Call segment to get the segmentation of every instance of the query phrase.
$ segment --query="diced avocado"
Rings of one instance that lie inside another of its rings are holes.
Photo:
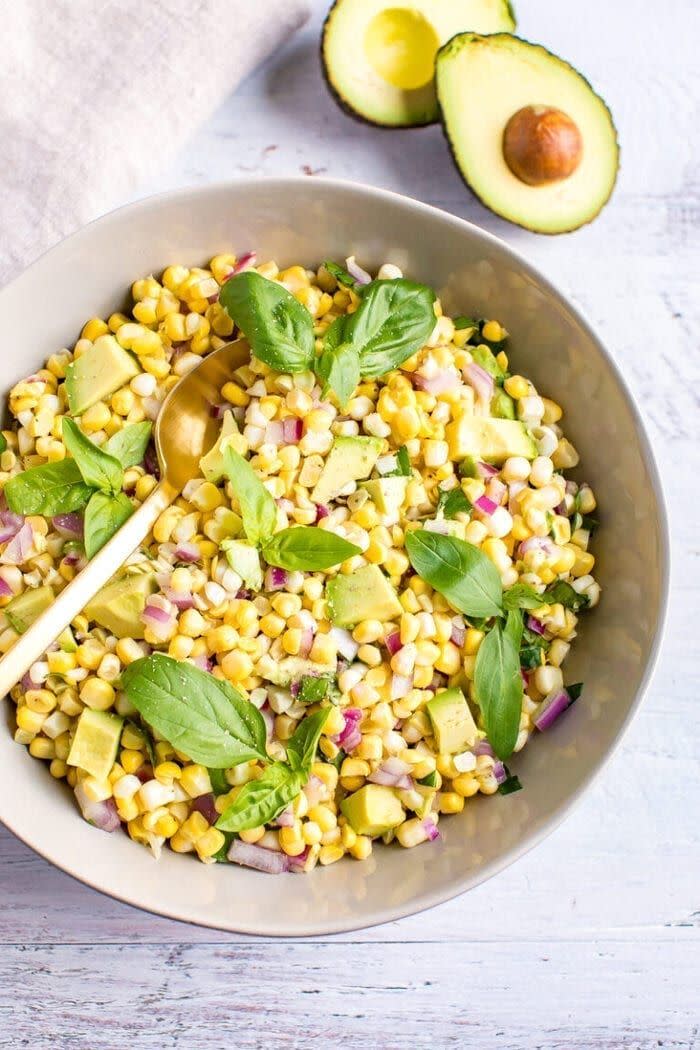
[[[245,542],[233,539],[227,539],[222,542],[221,546],[230,565],[241,578],[245,586],[257,592],[262,588],[263,580],[263,573],[259,554],[256,548]]]
[[[321,673],[335,672],[337,664],[334,660],[332,664],[324,665],[298,657],[290,656],[277,661],[270,661],[269,665],[265,663],[260,676],[274,685],[283,688],[287,688],[294,682],[300,681],[304,676],[317,676]]]
[[[537,232],[553,234],[573,230],[595,218],[612,194],[620,162],[616,131],[610,111],[585,78],[569,64],[542,47],[503,32],[480,36],[475,32],[460,32],[439,50],[436,61],[437,92],[445,132],[459,170],[466,184],[490,210],[510,221]]]
[[[28,628],[54,601],[54,593],[50,586],[43,586],[38,588],[28,589],[11,600],[5,608],[4,611],[11,625],[18,634],[24,633]]]
[[[384,622],[402,614],[402,607],[393,587],[377,565],[371,564],[359,569],[350,575],[337,575],[330,580],[325,588],[330,620],[337,626],[346,627],[353,626],[367,619],[378,620]]]
[[[362,482],[359,487],[366,490],[380,513],[397,521],[399,513],[405,499],[406,491],[409,478],[405,476],[391,476]]]
[[[70,627],[67,627],[61,634],[58,639],[58,644],[61,650],[65,652],[76,652],[78,646],[72,631]]]
[[[227,410],[224,414],[221,432],[219,438],[212,448],[200,461],[200,469],[203,477],[213,483],[217,483],[225,474],[223,453],[226,447],[230,447],[244,456],[248,450],[247,443],[240,433],[235,419],[231,410]]]
[[[144,637],[144,625],[141,619],[147,598],[159,589],[153,573],[149,573],[131,574],[111,582],[96,594],[84,610],[86,616],[108,630],[118,638],[129,637],[139,639]]]
[[[311,495],[312,501],[318,504],[325,504],[339,495],[342,489],[351,482],[369,477],[375,465],[383,446],[383,438],[341,436],[335,438],[318,481]]]
[[[426,707],[431,720],[439,753],[451,754],[458,753],[472,746],[477,738],[478,730],[464,696],[460,689],[452,688],[438,693],[426,703]]]
[[[141,371],[135,358],[120,346],[115,337],[111,335],[102,335],[97,338],[92,346],[76,360],[67,367],[65,383],[70,410],[73,415],[79,416],[97,402],[108,398],[117,390],[126,384]]]
[[[123,719],[113,713],[85,708],[80,715],[71,745],[67,760],[68,765],[79,767],[102,782],[107,778],[114,764],[120,740],[123,723]]]
[[[497,382],[502,383],[506,374],[497,361],[492,351],[487,345],[482,343],[471,349],[472,359],[477,364],[492,376]]]
[[[510,457],[521,456],[531,460],[537,457],[537,446],[522,422],[515,420],[494,418],[482,416],[463,416],[446,427],[445,435],[448,443],[450,459],[461,460],[469,456],[498,465]]]
[[[356,834],[372,836],[381,835],[401,824],[406,816],[400,801],[392,788],[369,783],[340,802],[341,810]]]
[[[426,125],[438,119],[434,79],[435,54],[440,45],[462,30],[467,29],[485,33],[512,32],[516,26],[510,0],[413,0],[406,6],[375,0],[336,0],[326,20],[322,44],[322,62],[328,86],[341,106],[353,116],[373,124],[393,127]]]
[[[473,455],[468,455],[461,462],[458,469],[459,476],[463,478],[476,478],[479,476],[478,465],[478,460]]]
[[[490,406],[491,414],[495,417],[505,419],[516,420],[516,413],[515,402],[504,390],[500,389],[493,395]]]

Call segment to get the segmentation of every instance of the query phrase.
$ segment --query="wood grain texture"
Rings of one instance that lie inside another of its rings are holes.
[[[543,0],[521,1],[520,33],[562,54],[585,72],[613,108],[622,144],[623,170],[613,201],[596,223],[570,236],[539,238],[493,217],[468,195],[451,165],[439,128],[384,133],[355,123],[339,111],[322,87],[316,46],[324,2],[317,0],[311,26],[243,86],[197,134],[177,165],[144,192],[245,174],[327,173],[398,190],[473,220],[517,246],[582,306],[618,357],[646,418],[658,455],[673,518],[673,598],[666,646],[650,694],[614,760],[565,824],[540,847],[491,882],[429,913],[362,933],[300,942],[271,942],[199,929],[141,913],[100,896],[53,869],[3,831],[0,842],[0,1047],[110,1049],[130,1045],[147,1048],[251,1047],[474,1047],[480,1050],[700,1048],[700,680],[697,651],[700,584],[697,516],[700,289],[700,170],[697,160],[700,16],[687,0],[666,0],[662,36],[656,6],[591,0],[583,7]]]

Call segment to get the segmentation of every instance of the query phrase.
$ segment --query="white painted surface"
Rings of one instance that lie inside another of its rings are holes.
[[[617,756],[573,815],[547,842],[495,880],[427,914],[360,934],[296,943],[265,942],[197,929],[136,912],[100,896],[53,869],[0,831],[0,1047],[108,1049],[125,1046],[169,1048],[338,1046],[347,1047],[606,1048],[700,1048],[700,684],[697,667],[698,577],[698,368],[700,188],[697,147],[700,17],[690,0],[613,4],[600,0],[581,5],[521,0],[521,34],[550,46],[583,70],[611,105],[620,131],[624,166],[614,200],[596,223],[574,235],[548,240],[509,226],[487,213],[469,196],[451,166],[438,128],[385,133],[355,123],[337,109],[323,88],[315,52],[324,3],[317,1],[313,23],[198,131],[186,155],[148,191],[250,173],[325,172],[405,192],[475,221],[515,244],[584,307],[622,363],[655,440],[673,517],[674,588],[667,642],[652,690]]]

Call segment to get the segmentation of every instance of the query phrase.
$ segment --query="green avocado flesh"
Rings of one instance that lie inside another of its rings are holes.
[[[507,418],[495,418],[480,416],[465,416],[449,424],[445,430],[445,436],[448,443],[450,458],[454,460],[464,460],[468,457],[499,465],[512,456],[521,456],[532,461],[538,454],[537,446],[522,422]]]
[[[392,127],[420,126],[438,121],[438,109],[434,83],[435,55],[439,48],[454,35],[467,29],[481,33],[511,32],[516,26],[509,0],[415,0],[404,5],[378,0],[336,0],[326,20],[322,43],[322,61],[327,82],[339,103],[353,115],[373,124]]]
[[[438,693],[425,705],[432,724],[437,747],[440,753],[454,754],[462,751],[474,744],[479,733],[464,696],[460,689],[453,688]]]
[[[377,565],[371,564],[363,567],[350,575],[337,575],[328,582],[326,592],[330,619],[336,626],[345,627],[354,626],[366,619],[376,619],[382,622],[389,620],[401,614],[402,608],[394,589],[389,581]]]
[[[111,713],[85,708],[82,712],[78,721],[67,760],[67,764],[78,767],[100,780],[105,780],[110,772],[117,754],[124,719]]]
[[[487,37],[470,32],[457,35],[439,50],[436,63],[437,94],[446,135],[462,178],[484,205],[507,220],[536,232],[554,234],[573,230],[595,218],[612,194],[620,162],[616,131],[606,104],[572,66],[543,48],[502,32]],[[577,125],[584,146],[579,166],[567,177],[542,185],[529,185],[515,176],[503,156],[503,132],[512,115],[528,106],[549,107],[562,111]]]
[[[139,639],[144,638],[144,624],[141,618],[148,597],[159,589],[153,573],[127,575],[110,583],[97,593],[85,609],[85,616],[107,629],[118,638],[129,637]]]
[[[341,810],[356,834],[374,836],[381,835],[402,823],[405,815],[401,802],[392,788],[373,784],[369,784],[352,794],[341,802]]]
[[[120,346],[114,336],[104,335],[97,338],[92,346],[83,354],[67,367],[65,383],[70,410],[73,415],[80,416],[90,407],[99,401],[109,397],[117,390],[139,374],[141,370],[134,357]]]

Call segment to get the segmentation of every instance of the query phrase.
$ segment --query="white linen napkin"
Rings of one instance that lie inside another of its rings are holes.
[[[41,253],[71,231],[122,202],[143,181],[153,176],[236,86],[259,63],[294,32],[308,17],[307,0],[148,0],[11,0],[1,3],[4,54],[0,66],[0,286]]]

